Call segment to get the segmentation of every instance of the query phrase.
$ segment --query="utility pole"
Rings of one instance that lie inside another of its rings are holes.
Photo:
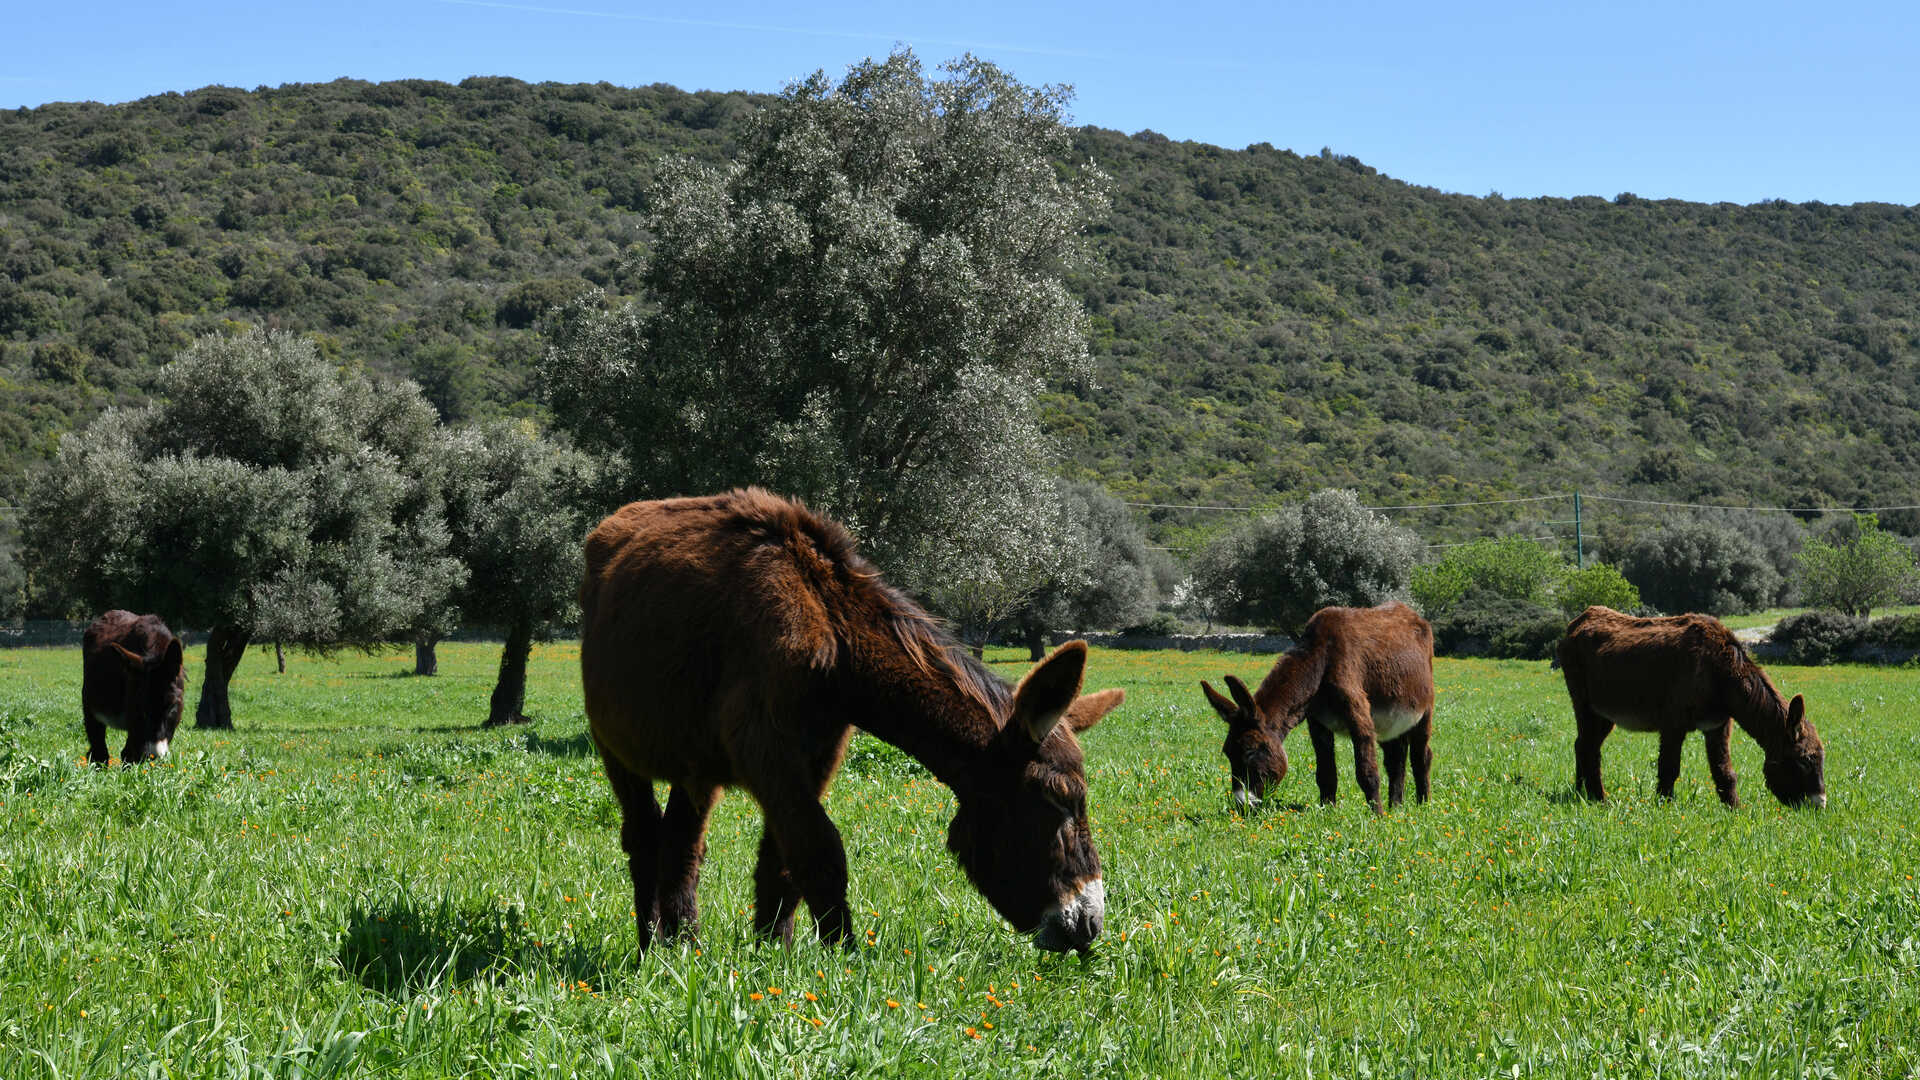
[[[1582,504],[1581,495],[1577,490],[1573,495],[1573,510],[1576,538],[1576,569],[1584,569],[1584,554],[1582,524]]]

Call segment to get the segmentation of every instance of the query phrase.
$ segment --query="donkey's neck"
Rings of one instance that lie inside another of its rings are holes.
[[[877,655],[856,655],[846,696],[854,711],[846,720],[910,755],[958,795],[966,790],[971,769],[998,732],[990,711],[964,691],[940,665],[918,666],[908,658],[879,650]]]
[[[1325,667],[1324,647],[1303,651],[1291,651],[1282,655],[1270,670],[1254,694],[1254,701],[1264,721],[1277,728],[1283,737],[1304,719],[1307,704],[1320,687]]]
[[[1777,692],[1768,686],[1763,693],[1755,695],[1736,693],[1730,703],[1729,713],[1741,729],[1761,747],[1767,759],[1772,760],[1790,754],[1794,740],[1794,733],[1787,724],[1787,708]]]

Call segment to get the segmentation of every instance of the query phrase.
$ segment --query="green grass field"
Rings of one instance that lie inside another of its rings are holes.
[[[234,682],[235,732],[181,731],[165,766],[97,771],[83,767],[76,649],[0,652],[0,1077],[655,1076],[1817,1076],[1920,1076],[1919,670],[1773,668],[1783,692],[1804,692],[1828,747],[1829,810],[1788,813],[1765,793],[1754,744],[1735,734],[1744,809],[1728,812],[1714,798],[1697,740],[1689,745],[1676,801],[1652,797],[1653,738],[1618,734],[1608,745],[1609,806],[1570,800],[1572,718],[1558,676],[1541,663],[1440,661],[1433,802],[1373,818],[1353,786],[1345,742],[1340,805],[1312,808],[1311,746],[1292,742],[1294,772],[1251,819],[1231,812],[1219,728],[1194,684],[1230,671],[1254,680],[1261,657],[1096,651],[1088,687],[1125,686],[1128,704],[1084,738],[1109,898],[1106,933],[1086,958],[1040,954],[996,918],[943,851],[950,795],[890,748],[859,740],[829,804],[849,846],[857,948],[759,946],[749,937],[750,863],[760,823],[748,798],[725,799],[713,822],[698,944],[657,949],[635,965],[632,909],[611,798],[583,731],[573,645],[536,650],[526,729],[479,731],[497,649],[446,644],[439,678],[410,678],[410,657],[291,658],[283,676],[256,650]],[[991,657],[1009,678],[1025,669],[1007,652]]]

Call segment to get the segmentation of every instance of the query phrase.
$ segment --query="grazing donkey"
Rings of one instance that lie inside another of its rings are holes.
[[[1087,655],[1083,642],[1063,644],[1011,689],[966,652],[919,607],[883,582],[842,528],[793,502],[753,488],[713,496],[630,503],[603,521],[587,538],[580,665],[590,729],[623,814],[621,837],[635,891],[640,947],[696,929],[696,887],[708,817],[723,787],[743,787],[758,801],[765,817],[755,872],[755,929],[790,943],[796,906],[804,898],[825,941],[848,938],[847,864],[840,836],[819,802],[856,725],[912,755],[954,792],[958,805],[946,843],[976,887],[1002,916],[1046,950],[1084,949],[1102,930],[1105,884],[1089,827],[1082,753],[1075,736],[1122,702],[1120,689],[1078,697]],[[655,779],[672,785],[663,815],[654,796]]]
[[[1425,803],[1430,793],[1432,712],[1434,703],[1431,626],[1404,603],[1373,608],[1325,607],[1313,615],[1297,645],[1278,659],[1255,694],[1232,675],[1225,677],[1231,700],[1202,681],[1202,692],[1229,727],[1223,750],[1229,761],[1234,799],[1245,809],[1258,804],[1268,788],[1286,776],[1288,762],[1283,743],[1292,729],[1307,719],[1316,755],[1316,776],[1322,805],[1335,802],[1338,769],[1334,754],[1335,734],[1346,734],[1354,744],[1356,781],[1376,813],[1381,809],[1375,741],[1386,750],[1390,806],[1404,801],[1406,764],[1412,758],[1417,801]]]
[[[120,760],[127,765],[165,756],[181,718],[184,693],[184,667],[181,643],[157,615],[139,615],[123,610],[110,610],[93,621],[83,635],[83,721],[89,743],[89,762],[103,766],[111,759],[104,732],[110,727],[128,733]]]
[[[1573,620],[1557,647],[1557,663],[1564,675],[1576,720],[1574,788],[1592,800],[1602,801],[1601,746],[1614,727],[1659,733],[1657,792],[1664,798],[1672,798],[1686,734],[1701,731],[1715,788],[1724,804],[1737,807],[1736,776],[1730,761],[1730,730],[1735,722],[1764,749],[1763,777],[1770,791],[1784,804],[1825,806],[1824,747],[1806,713],[1800,694],[1787,703],[1733,634],[1714,617],[1696,614],[1644,619],[1594,605]]]

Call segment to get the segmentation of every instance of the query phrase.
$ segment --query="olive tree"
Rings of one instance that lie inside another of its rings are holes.
[[[591,472],[586,456],[542,437],[528,421],[503,420],[448,431],[444,448],[451,552],[467,569],[466,583],[448,598],[464,622],[501,627],[506,637],[486,725],[524,721],[526,670],[533,640],[550,638],[555,629],[577,616],[576,598],[584,569],[581,545],[588,526],[581,496]]]
[[[1204,596],[1204,608],[1215,617],[1232,622],[1268,624],[1297,634],[1314,612],[1327,605],[1369,606],[1405,597],[1414,564],[1423,546],[1414,533],[1363,507],[1354,491],[1325,489],[1301,503],[1260,515],[1211,542],[1193,561],[1193,588]]]
[[[837,84],[820,72],[795,84],[745,126],[736,162],[720,169],[682,160],[663,164],[649,203],[642,301],[609,312],[597,292],[576,297],[551,321],[541,380],[559,425],[583,448],[619,458],[619,498],[707,492],[752,483],[796,496],[847,524],[878,564],[923,596],[966,594],[967,579],[1002,597],[1024,592],[1029,545],[1008,534],[985,550],[953,539],[1018,533],[1044,514],[1046,450],[1033,407],[1043,385],[1084,379],[1090,370],[1083,310],[1061,277],[1085,252],[1083,230],[1105,208],[1104,177],[1089,163],[1071,163],[1064,88],[1024,86],[990,63],[967,56],[929,78],[910,51],[855,65]],[[1015,565],[988,568],[983,550]]]
[[[1017,614],[1016,620],[1034,661],[1042,658],[1045,632],[1054,629],[1117,629],[1138,623],[1152,614],[1157,601],[1156,569],[1150,548],[1131,508],[1097,483],[1057,481],[1057,497],[1070,540],[1063,548],[1063,557],[1053,562],[1048,578]]]
[[[52,463],[29,483],[24,518],[25,547],[38,573],[97,611],[114,606],[161,614],[174,628],[206,628],[210,633],[195,722],[199,727],[232,727],[228,683],[250,640],[282,642],[323,651],[344,646],[374,647],[400,633],[465,578],[461,565],[447,553],[449,536],[435,485],[421,480],[436,444],[434,412],[409,382],[388,383],[326,362],[307,339],[283,332],[254,330],[235,336],[204,336],[159,371],[156,399],[138,410],[109,410],[85,430],[64,436]]]

